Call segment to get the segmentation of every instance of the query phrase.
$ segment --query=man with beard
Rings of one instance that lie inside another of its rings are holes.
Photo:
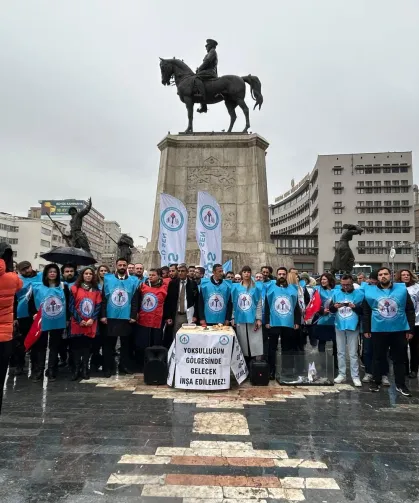
[[[134,269],[135,276],[138,278],[139,282],[139,284],[143,283],[147,278],[144,275],[144,265],[140,263],[136,263]]]
[[[120,337],[120,341],[121,347],[120,352],[119,373],[132,374],[129,368],[130,361],[129,354],[130,350],[129,337],[132,332],[132,324],[136,322],[138,309],[137,283],[131,279],[127,272],[127,261],[124,259],[118,259],[116,263],[116,274],[106,274],[104,277],[104,284],[102,298],[102,303],[101,322],[107,325],[107,331],[104,342],[104,373],[105,377],[110,377],[114,367],[114,353],[118,337]]]
[[[171,280],[172,280],[178,277],[178,272],[177,270],[178,264],[172,263],[174,264],[170,264],[169,269],[169,276]]]
[[[267,288],[265,302],[265,322],[266,328],[270,330],[269,339],[268,360],[270,368],[270,377],[272,381],[276,376],[276,355],[279,336],[281,336],[281,346],[282,354],[291,352],[296,349],[297,342],[294,331],[299,328],[301,317],[301,312],[298,301],[298,291],[296,285],[289,285],[287,281],[287,270],[284,266],[277,269],[277,278],[276,282],[271,282]]]
[[[389,349],[393,362],[396,390],[404,396],[412,396],[405,383],[405,358],[407,341],[413,337],[415,326],[415,308],[407,289],[403,283],[392,283],[389,268],[383,267],[377,271],[378,285],[365,287],[365,299],[363,303],[363,321],[364,337],[372,339],[373,353],[373,380],[370,385],[370,391],[378,392],[382,383],[382,371]]]
[[[10,367],[9,371],[10,375],[22,375],[25,363],[25,354],[24,341],[32,325],[33,317],[29,315],[28,305],[32,290],[32,284],[36,282],[42,282],[42,272],[39,273],[33,270],[30,262],[26,261],[22,261],[17,266],[19,276],[23,283],[23,288],[16,294],[17,304],[16,327],[20,335],[14,338],[13,343],[13,350],[10,362]]]
[[[201,285],[202,280],[205,276],[205,270],[203,267],[197,266],[195,268],[195,281],[198,286],[199,290]]]
[[[75,282],[77,278],[77,269],[75,264],[71,263],[65,263],[61,268],[61,274],[63,282],[70,289]],[[69,349],[69,345],[68,338],[66,338],[61,341],[59,348],[59,356],[60,360],[58,364],[59,367],[66,367],[67,361],[71,367],[72,365],[72,361],[71,354]],[[67,331],[70,330],[70,317],[68,312]]]
[[[215,264],[213,267],[213,274],[208,282],[202,283],[198,300],[198,317],[202,326],[222,324],[229,325],[231,320],[232,315],[231,282],[223,280],[223,269],[221,264]]]
[[[195,280],[195,266],[189,266],[188,269],[188,278],[192,280]]]

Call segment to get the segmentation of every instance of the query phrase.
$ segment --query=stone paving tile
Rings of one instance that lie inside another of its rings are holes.
[[[199,413],[195,414],[193,429],[193,432],[200,433],[230,435],[250,435],[246,418],[242,414],[236,413],[224,413],[214,412],[212,413]]]
[[[175,485],[218,486],[254,487],[281,487],[281,483],[278,478],[273,476],[259,477],[234,476],[212,475],[201,475],[179,474],[168,474],[165,481],[167,485]]]

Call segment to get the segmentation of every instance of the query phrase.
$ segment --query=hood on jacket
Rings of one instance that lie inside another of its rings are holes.
[[[8,243],[2,242],[0,244],[0,259],[4,259],[3,260],[5,264],[5,272],[13,272],[13,251],[11,247]]]
[[[48,275],[49,270],[51,269],[55,269],[57,273],[56,284],[56,286],[59,286],[61,281],[60,272],[60,270],[57,264],[49,264],[44,268],[43,272],[42,281],[45,286],[49,286]]]

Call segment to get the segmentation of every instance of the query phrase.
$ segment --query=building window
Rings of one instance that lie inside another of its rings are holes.
[[[361,227],[365,227],[365,221],[358,221],[358,225]]]
[[[337,207],[342,207],[342,202],[340,201],[338,201],[334,203],[334,206]]]
[[[366,181],[365,184],[367,187],[371,187],[372,185],[372,181]]]
[[[406,167],[400,167],[400,171],[401,173],[405,173],[408,172],[408,168]]]
[[[373,168],[373,172],[374,174],[378,174],[381,173],[381,168]]]
[[[380,207],[376,208],[374,208],[374,213],[382,213],[382,208]]]
[[[49,249],[50,245],[50,241],[49,241],[42,239],[41,240],[41,246],[46,247],[48,247]]]
[[[342,173],[343,168],[338,167],[340,168],[335,167],[333,170],[333,174],[336,175],[341,175]]]
[[[399,181],[397,180],[393,180],[392,183],[393,186],[399,186]]]
[[[359,174],[364,174],[364,168],[358,167],[356,169],[356,173]]]
[[[400,193],[400,187],[392,187],[392,188],[391,192],[394,193]]]
[[[399,173],[399,167],[392,167],[391,170],[392,173]]]
[[[357,206],[359,207],[363,207],[365,205],[364,201],[357,201]]]
[[[365,168],[365,174],[372,174],[372,168]]]
[[[409,205],[409,201],[407,200],[402,200],[402,206],[407,206]]]
[[[401,187],[400,189],[401,193],[407,193],[409,192],[409,188],[407,187]]]
[[[335,188],[334,189],[333,188],[334,194],[339,195],[341,195],[343,190],[342,188]]]
[[[362,188],[357,188],[356,191],[357,189],[357,194],[364,194],[364,189]]]
[[[357,184],[358,187],[364,187],[364,181],[358,181]]]
[[[342,208],[338,207],[340,208],[334,208],[334,213],[337,214],[342,214]]]
[[[363,208],[358,208],[357,211],[358,214],[363,214],[365,213],[365,209]]]
[[[391,168],[385,167],[383,169],[383,173],[391,173]]]
[[[366,202],[366,206],[368,207],[372,207],[373,205],[373,201],[369,200],[367,201]]]
[[[341,182],[334,182],[334,188],[339,188],[343,185],[342,184]]]
[[[384,181],[384,186],[391,186],[391,182],[389,181]]]
[[[403,220],[402,223],[403,226],[408,226],[410,225],[410,221],[409,220],[405,221],[407,220]]]
[[[48,236],[51,236],[51,230],[47,228],[41,226],[41,233]]]
[[[384,187],[384,193],[391,193],[391,187]]]

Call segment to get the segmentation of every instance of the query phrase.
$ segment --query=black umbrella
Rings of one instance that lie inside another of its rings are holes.
[[[97,262],[90,252],[85,251],[85,250],[73,247],[55,247],[48,252],[40,254],[41,257],[48,261],[60,264],[72,263],[78,266],[84,266],[91,265],[97,263]]]

